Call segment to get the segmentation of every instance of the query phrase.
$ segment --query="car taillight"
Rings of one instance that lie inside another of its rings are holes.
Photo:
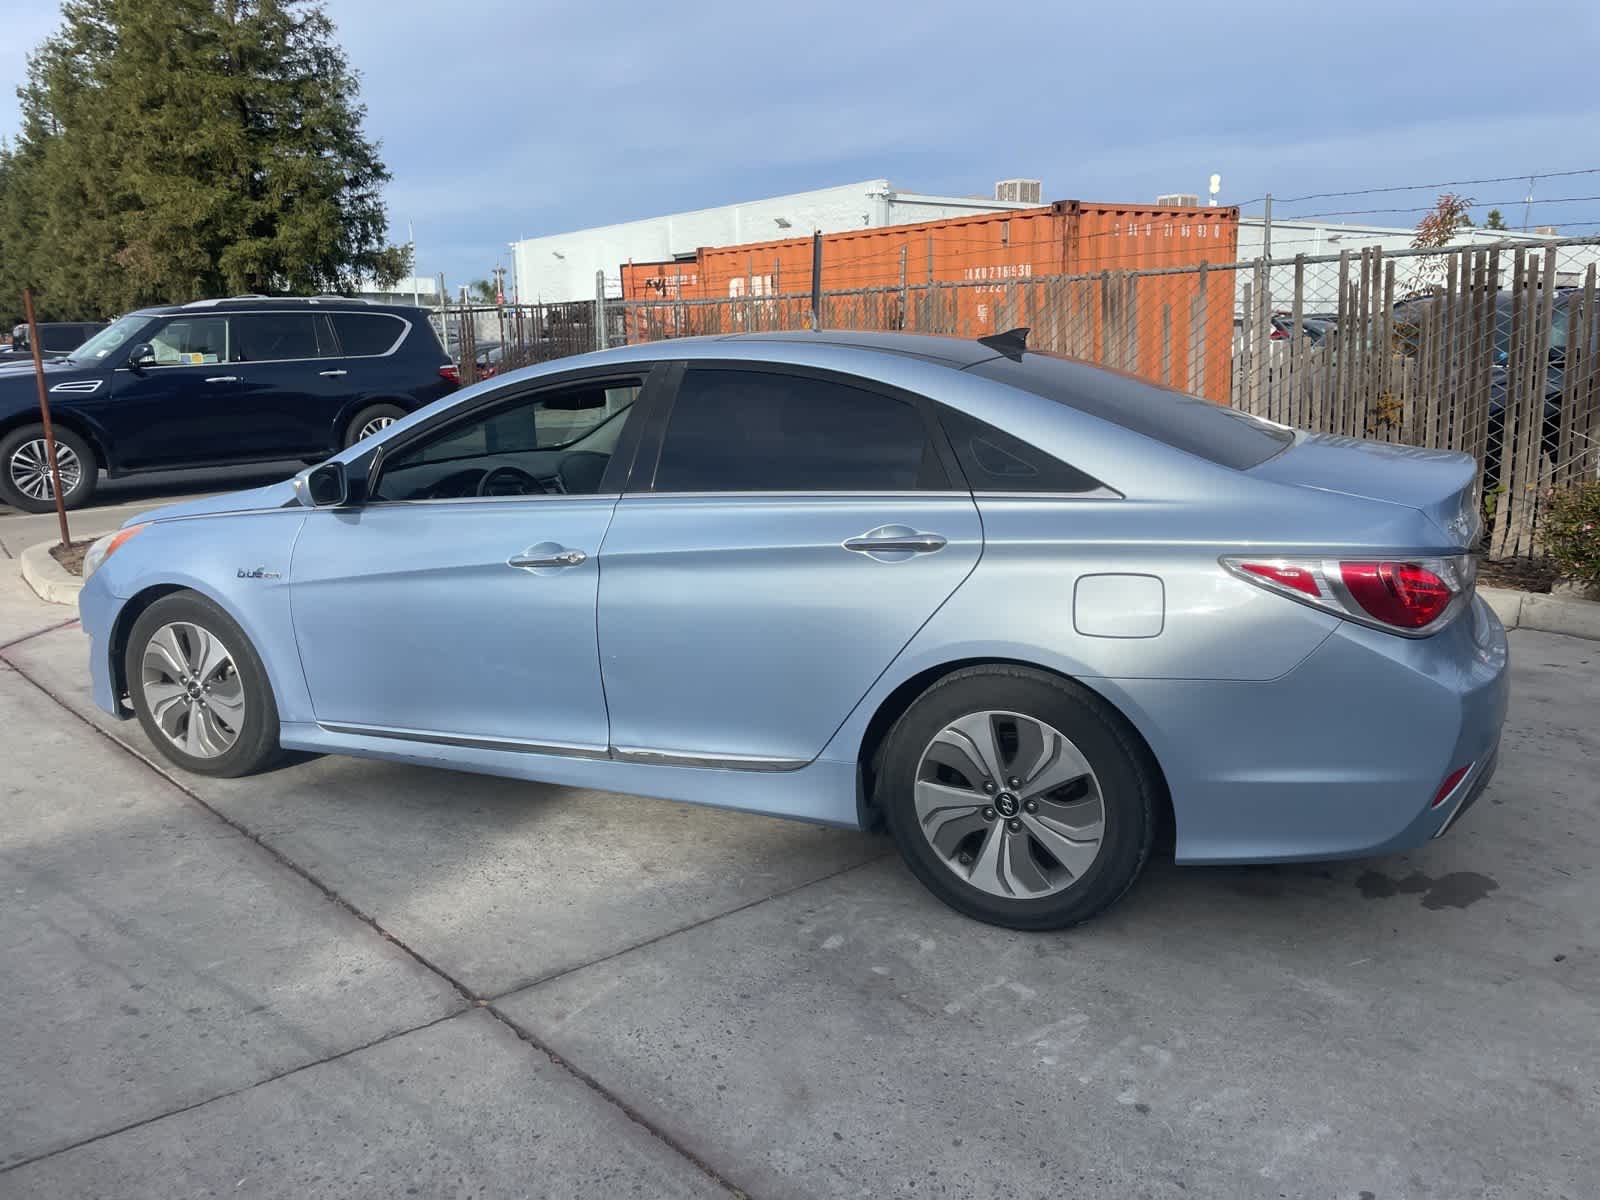
[[[1453,601],[1455,593],[1440,575],[1421,564],[1410,562],[1347,562],[1340,562],[1341,579],[1349,593],[1368,614],[1387,625],[1408,629],[1418,629],[1434,623]]]
[[[1425,636],[1442,627],[1468,601],[1476,579],[1476,560],[1470,555],[1402,560],[1347,560],[1312,558],[1223,558],[1222,565],[1239,578],[1303,603],[1314,605],[1363,624],[1409,636]]]
[[[458,368],[453,364],[446,364],[439,367],[439,375],[449,382],[459,384],[460,380]]]

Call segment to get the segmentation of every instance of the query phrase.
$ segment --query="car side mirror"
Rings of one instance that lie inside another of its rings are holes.
[[[295,478],[294,483],[296,499],[304,506],[312,508],[337,507],[345,504],[348,498],[349,486],[344,464],[339,461],[330,461],[311,468]]]
[[[156,364],[154,349],[149,343],[138,343],[130,351],[127,362],[128,368],[136,373],[141,373],[145,368]]]

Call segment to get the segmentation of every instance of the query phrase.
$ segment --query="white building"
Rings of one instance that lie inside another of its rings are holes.
[[[698,248],[807,236],[817,230],[830,233],[1038,206],[1039,181],[1013,179],[996,185],[996,193],[1014,199],[938,196],[897,190],[882,178],[806,192],[522,240],[512,244],[515,293],[520,302],[594,299],[597,271],[605,274],[608,296],[620,296],[619,268],[623,263],[692,260]]]

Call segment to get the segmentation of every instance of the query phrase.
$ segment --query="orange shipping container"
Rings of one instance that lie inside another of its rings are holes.
[[[1169,208],[1062,201],[1036,208],[823,235],[822,280],[825,293],[908,286],[915,305],[940,306],[938,320],[930,323],[911,310],[900,314],[890,327],[942,329],[976,337],[1016,324],[1032,324],[1038,332],[1033,344],[1110,363],[1182,388],[1198,374],[1186,363],[1200,285],[1197,272],[1142,277],[1129,297],[1126,283],[1069,285],[1045,283],[1053,277],[1233,262],[1237,253],[1237,208]],[[623,298],[635,301],[750,300],[810,294],[813,239],[801,237],[733,246],[700,248],[693,261],[623,265]],[[1214,280],[1203,320],[1204,393],[1219,399],[1227,398],[1232,324],[1231,283]],[[673,314],[674,332],[738,328],[745,319],[736,305],[725,320],[688,307]],[[828,322],[873,327],[884,324],[885,304],[874,304],[855,321]],[[926,289],[927,284],[965,284],[956,288]]]

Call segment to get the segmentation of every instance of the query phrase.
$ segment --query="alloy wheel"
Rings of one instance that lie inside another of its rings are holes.
[[[928,743],[919,761],[914,788],[914,803],[920,830],[947,869],[983,892],[1006,899],[1031,900],[1058,894],[1080,880],[1099,857],[1105,830],[1105,806],[1098,779],[1088,761],[1070,739],[1042,720],[1012,712],[980,711],[952,721]]]
[[[42,437],[21,443],[13,452],[7,465],[11,481],[18,491],[33,500],[53,500],[55,496],[49,463],[47,444]],[[68,496],[77,488],[82,475],[82,465],[76,453],[67,445],[57,441],[56,457],[63,493]]]
[[[233,655],[216,635],[192,622],[173,622],[159,628],[147,643],[142,657],[141,690],[155,725],[177,749],[195,758],[215,758],[227,752],[237,741],[245,714],[245,696]]]
[[[357,433],[357,441],[362,440],[392,425],[397,418],[386,415],[373,417],[362,424]]]

